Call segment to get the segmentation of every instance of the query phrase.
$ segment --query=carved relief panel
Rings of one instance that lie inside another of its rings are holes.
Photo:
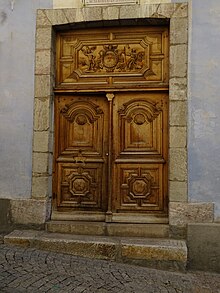
[[[167,125],[168,97],[166,94],[129,92],[131,93],[117,94],[115,98],[113,115],[114,123],[113,129],[116,139],[114,139],[114,168],[113,181],[115,201],[114,212],[123,212],[127,211],[134,212],[153,212],[158,211],[162,213],[166,211],[166,199],[167,188],[166,184],[167,164]]]
[[[58,209],[72,208],[80,210],[91,210],[102,211],[106,210],[106,183],[104,179],[106,176],[106,157],[105,155],[108,150],[107,136],[106,132],[108,128],[108,114],[107,101],[98,95],[94,96],[82,96],[78,95],[73,97],[65,96],[59,96],[55,98],[55,117],[56,121],[55,130],[56,134],[55,153],[55,171],[54,182],[56,197],[56,205]]]
[[[166,28],[148,27],[130,27],[128,28],[112,28],[98,29],[76,30],[72,32],[59,34],[57,41],[57,87],[81,88],[79,89],[88,88],[118,87],[127,86],[133,87],[138,86],[151,86],[156,84],[162,86],[168,84],[167,60],[168,56],[168,34]]]

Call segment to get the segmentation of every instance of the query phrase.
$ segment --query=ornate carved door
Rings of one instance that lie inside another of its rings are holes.
[[[127,92],[123,93],[107,94],[107,97],[98,94],[88,95],[60,96],[56,98],[55,108],[56,118],[56,161],[57,199],[56,205],[59,211],[69,210],[94,212],[94,219],[105,219],[105,212],[111,221],[139,221],[145,214],[162,213],[166,212],[167,130],[167,94]],[[150,218],[145,217],[146,221]]]
[[[102,214],[107,210],[107,183],[106,179],[107,173],[106,165],[107,161],[108,143],[108,104],[104,96],[94,95],[75,95],[73,96],[58,96],[55,100],[55,113],[56,123],[55,128],[56,132],[55,155],[55,169],[56,201],[56,205],[59,211],[73,210],[82,211],[95,211],[100,213],[96,217],[103,219]]]
[[[161,222],[167,215],[167,148],[168,94],[168,32],[166,27],[130,27],[128,28],[115,28],[76,30],[71,32],[59,33],[57,37],[57,62],[55,100],[55,146],[53,186],[54,190],[54,211],[70,213],[69,219],[85,219],[97,221],[130,222]]]
[[[113,200],[113,205],[112,209],[113,213],[112,221],[148,222],[153,214],[158,216],[166,213],[167,209],[167,180],[166,176],[167,172],[167,123],[168,103],[166,94],[129,92],[127,93],[119,93],[115,95],[113,111],[113,151],[113,190],[112,194]]]

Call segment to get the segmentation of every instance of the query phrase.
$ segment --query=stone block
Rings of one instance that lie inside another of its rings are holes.
[[[129,241],[131,240],[123,239],[121,242],[121,253],[123,262],[129,262],[146,266],[150,266],[154,267],[158,269],[170,269],[185,270],[186,266],[187,258],[187,248],[185,242],[181,240],[159,239],[158,240],[154,239],[140,239]]]
[[[84,17],[83,10],[81,9],[76,9],[76,13],[75,20],[76,24],[78,22],[84,22]]]
[[[183,44],[179,44],[181,45],[170,45],[170,78],[182,77],[186,77],[187,73],[187,45]]]
[[[66,253],[78,256],[93,258],[109,260],[115,260],[117,253],[117,241],[107,238],[101,238],[90,236],[61,234],[51,233],[46,233],[37,238],[34,241],[34,246],[39,249],[52,251]]]
[[[51,48],[52,36],[52,28],[51,26],[49,27],[43,27],[37,28],[36,33],[36,49],[49,49]]]
[[[45,13],[45,10],[43,10],[39,9],[38,11],[37,9],[37,27],[40,27],[51,26],[51,23]]]
[[[187,131],[186,127],[179,127],[173,126],[175,127],[170,127],[170,134],[169,147],[172,148],[184,148],[186,147],[187,139]]]
[[[38,199],[40,198],[44,198],[48,196],[49,184],[49,177],[37,177],[33,176],[32,181],[32,198]]]
[[[103,20],[108,20],[119,19],[119,8],[116,6],[108,6],[110,7],[103,8]]]
[[[97,21],[102,20],[102,8],[100,7],[93,7],[89,8],[83,8],[82,10],[84,21]]]
[[[127,5],[127,6],[125,5],[120,7],[120,11],[119,15],[120,19],[129,19],[136,18],[140,17],[140,9],[138,5],[129,5],[131,6]]]
[[[185,226],[189,223],[208,223],[213,222],[214,216],[214,204],[212,203],[186,203],[170,202],[169,205],[169,221],[171,226]]]
[[[31,241],[41,233],[43,233],[42,232],[31,230],[14,230],[14,231],[4,237],[4,243],[7,244],[18,245],[24,247],[30,247],[31,245]]]
[[[185,101],[170,101],[169,109],[170,113],[170,117],[169,122],[170,126],[186,126],[187,122],[187,105]]]
[[[46,225],[47,231],[55,233],[67,233],[77,235],[88,235],[105,236],[106,224],[105,222],[97,222],[77,221],[49,221]]]
[[[175,10],[175,5],[172,3],[163,3],[159,4],[159,8],[157,3],[157,10],[158,17],[169,18],[171,18]],[[156,3],[161,2],[161,1],[155,1],[158,2]]]
[[[188,258],[189,260],[188,265],[189,269],[203,270],[208,271],[214,271],[220,274],[220,224],[211,223],[209,224],[189,224],[188,227],[187,237],[188,253]]]
[[[37,152],[33,153],[33,166],[32,168],[33,174],[48,174],[48,162],[49,154],[47,153],[42,153]]]
[[[34,130],[37,131],[44,131],[49,130],[50,123],[50,98],[46,98],[42,99],[35,99],[35,104],[34,123]]]
[[[111,236],[126,237],[142,237],[161,238],[168,237],[169,233],[169,225],[167,224],[128,224],[130,225],[123,223],[109,223],[106,225],[107,235]]]
[[[37,97],[44,98],[50,96],[52,92],[52,87],[51,76],[49,75],[35,75],[35,97]]]
[[[49,75],[50,75],[51,71],[52,64],[51,63],[51,51],[49,50],[38,50],[36,51],[35,68],[35,74],[40,75],[44,75],[42,74]]]
[[[44,224],[45,222],[49,217],[51,208],[51,204],[50,201],[46,200],[24,199],[20,200],[16,199],[18,200],[12,200],[10,201],[11,207],[11,218],[13,223],[16,224],[21,224],[25,225],[32,224],[38,225],[40,224]]]
[[[185,78],[171,78],[169,82],[169,87],[170,89],[169,94],[170,100],[187,100],[187,79]]]
[[[186,149],[182,148],[170,148],[169,153],[169,163],[170,161],[169,168],[169,180],[174,181],[186,181],[187,179],[187,156]]]
[[[49,150],[49,139],[50,135],[49,131],[34,131],[33,140],[33,151],[36,152],[48,152]]]
[[[170,202],[174,201],[175,202],[186,202],[187,200],[187,182],[169,181],[169,198]]]
[[[63,10],[64,9],[46,9],[45,12],[45,14],[50,22],[53,26],[55,25],[59,25],[68,23],[68,19],[67,19]]]
[[[178,44],[185,44],[187,43],[188,33],[188,19],[186,18],[171,18],[170,23],[170,43],[171,45]]]
[[[174,13],[172,15],[173,18],[186,18],[188,15],[188,3],[184,2],[186,3],[175,3],[174,6],[175,4]]]
[[[69,23],[74,23],[76,20],[76,9],[63,9],[63,14],[64,12],[65,16],[67,19]]]

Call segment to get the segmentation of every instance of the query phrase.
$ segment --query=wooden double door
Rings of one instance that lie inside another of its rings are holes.
[[[126,92],[70,94],[56,95],[55,100],[55,146],[53,187],[54,191],[54,211],[73,215],[78,215],[77,219],[87,219],[88,215],[90,220],[121,222],[148,222],[148,219],[158,219],[167,216],[167,131],[168,109],[168,93],[156,92],[148,92],[128,91]]]

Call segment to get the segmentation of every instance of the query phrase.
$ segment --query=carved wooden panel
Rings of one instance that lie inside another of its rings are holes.
[[[95,103],[91,100],[97,100],[92,97],[80,97],[80,96],[72,98],[63,96],[64,97],[58,97],[56,101],[57,113],[57,129],[60,137],[58,145],[58,151],[59,155],[77,155],[81,151],[85,153],[86,155],[103,157],[103,146],[105,142],[104,131],[107,122],[106,117],[103,116],[105,111],[107,116],[108,114],[107,104],[105,100],[100,99]]]
[[[155,164],[143,164],[140,162],[136,164],[116,164],[115,176],[117,179],[115,180],[117,197],[116,208],[117,212],[128,211],[139,212],[163,210],[164,206],[163,193],[163,165]]]
[[[137,154],[141,152],[147,154],[162,154],[162,132],[159,131],[162,127],[162,108],[159,106],[163,104],[163,101],[158,103],[148,100],[139,98],[139,99],[132,98],[126,103],[118,110],[119,116],[118,132],[120,133],[120,153],[133,153]]]
[[[107,134],[108,124],[108,104],[104,97],[97,95],[91,96],[87,95],[81,96],[82,95],[66,96],[55,96],[55,163],[54,188],[56,196],[56,205],[58,209],[70,208],[78,210],[87,210],[106,211],[106,198],[107,194],[105,177],[106,177],[106,154],[108,150],[108,138]]]
[[[105,95],[80,94],[59,96],[55,97],[55,163],[54,188],[56,196],[56,209],[61,210],[78,210],[120,213],[160,213],[166,214],[167,206],[167,151],[168,95],[154,92],[125,92]]]
[[[146,86],[154,84],[161,85],[168,83],[168,74],[167,70],[168,54],[168,34],[166,28],[150,27],[131,27],[127,28],[109,28],[97,29],[75,30],[71,32],[59,34],[57,40],[57,86],[61,87],[63,86],[71,88],[83,88],[112,87],[131,86],[129,87],[142,86]]]
[[[113,114],[114,125],[113,126],[114,140],[113,144],[114,148],[114,167],[113,182],[114,212],[147,212],[145,211],[153,212],[157,211],[166,212],[167,188],[166,180],[167,172],[167,127],[168,97],[166,94],[154,93],[136,93],[128,92],[115,95]]]
[[[103,189],[104,184],[102,183],[103,177],[103,164],[87,164],[79,165],[71,163],[58,163],[58,197],[57,201],[58,207],[70,207],[80,209],[89,209],[102,210],[103,206],[103,200],[102,195],[104,190]]]

